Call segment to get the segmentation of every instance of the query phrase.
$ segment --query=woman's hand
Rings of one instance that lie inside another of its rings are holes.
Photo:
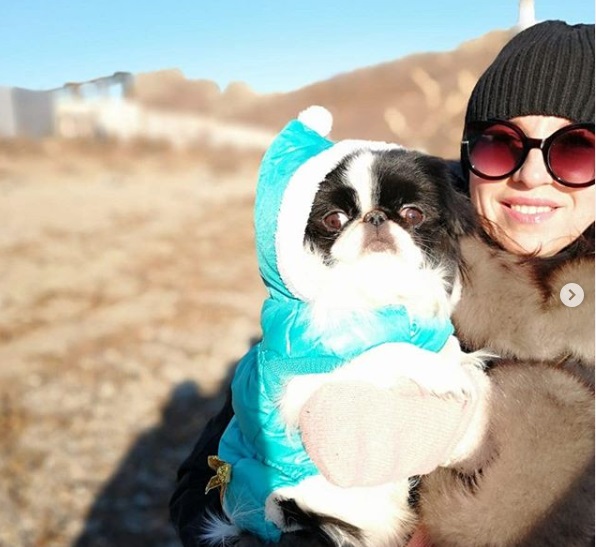
[[[372,486],[428,473],[439,466],[457,464],[469,458],[482,440],[486,429],[489,382],[484,372],[472,365],[464,368],[474,387],[471,392],[468,385],[464,394],[460,391],[454,396],[430,393],[408,378],[385,389],[361,382],[348,382],[323,385],[309,398],[300,415],[300,430],[306,450],[323,475],[333,483],[343,487]]]

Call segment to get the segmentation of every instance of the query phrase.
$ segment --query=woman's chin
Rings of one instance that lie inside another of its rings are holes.
[[[509,252],[520,255],[529,255],[543,257],[553,256],[574,240],[578,236],[553,236],[549,234],[532,235],[515,233],[505,233],[496,238],[502,246]]]

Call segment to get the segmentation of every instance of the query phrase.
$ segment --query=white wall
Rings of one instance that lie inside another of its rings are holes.
[[[265,150],[275,136],[272,131],[223,122],[195,114],[167,112],[151,109],[131,100],[102,97],[87,99],[64,97],[56,103],[56,134],[61,137],[74,138],[86,138],[109,137],[124,141],[139,138],[168,142],[177,147],[183,148],[188,146],[206,144],[217,147],[231,146],[243,149]]]
[[[34,91],[18,88],[12,88],[13,104],[15,107],[15,121],[18,136],[22,136],[34,138],[41,138],[53,134],[54,106],[53,93],[44,91]]]
[[[17,137],[40,138],[51,135],[54,130],[53,124],[54,116],[54,100],[52,92],[40,91],[34,91],[20,88],[0,87],[0,136],[7,137]]]
[[[0,138],[5,137],[11,137],[15,136],[15,125],[13,104],[12,97],[12,88],[6,87],[0,87]]]

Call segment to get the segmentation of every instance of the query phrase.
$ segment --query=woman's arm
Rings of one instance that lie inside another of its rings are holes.
[[[207,464],[207,456],[218,453],[219,441],[234,414],[231,401],[231,391],[228,391],[226,401],[221,411],[208,422],[193,450],[178,470],[177,479],[177,486],[169,504],[171,520],[184,547],[207,547],[208,544],[201,540],[201,530],[206,513],[217,514],[221,513],[221,505],[217,489],[205,494],[206,485],[214,472]],[[306,530],[282,535],[278,547],[326,547],[326,543],[313,531]],[[264,543],[258,538],[244,533],[234,547],[265,547]]]
[[[434,544],[454,546],[484,545],[499,546],[585,546],[594,544],[594,397],[591,388],[579,379],[565,370],[541,364],[523,363],[502,363],[491,372],[492,390],[489,431],[492,457],[473,472],[460,473],[455,469],[439,469],[423,479],[420,491],[420,510],[422,519]]]
[[[184,547],[199,547],[203,545],[200,540],[201,523],[207,512],[218,514],[222,511],[217,490],[204,494],[207,483],[214,473],[207,465],[207,456],[218,453],[219,441],[233,415],[231,400],[231,391],[229,391],[224,406],[218,415],[210,420],[191,453],[179,468],[177,476],[177,486],[169,504],[171,520]]]

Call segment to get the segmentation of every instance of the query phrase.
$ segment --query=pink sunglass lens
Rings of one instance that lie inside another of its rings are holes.
[[[523,154],[523,145],[518,135],[512,130],[506,127],[500,126],[495,126],[489,128],[475,138],[471,143],[470,156],[470,160],[472,165],[476,171],[488,177],[499,177],[504,176],[512,172],[516,167]]]
[[[590,131],[586,129],[575,129],[561,135],[552,142],[549,152],[549,160],[550,166],[554,174],[564,181],[573,184],[580,184],[588,182],[594,179],[595,173],[595,159],[594,134]]]

